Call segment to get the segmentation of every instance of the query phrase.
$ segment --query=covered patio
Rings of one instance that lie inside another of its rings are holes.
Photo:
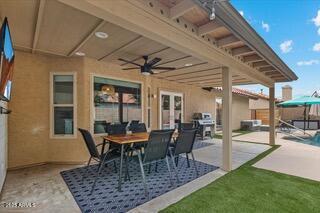
[[[79,212],[80,210],[68,188],[62,178],[59,172],[83,166],[84,165],[66,165],[49,164],[45,165],[11,171],[7,175],[7,181],[3,190],[1,202],[31,202],[36,203],[36,208],[26,208],[22,210],[25,212],[42,212],[48,210],[52,212]],[[132,209],[130,212],[156,212],[176,202],[195,191],[203,187],[227,173],[221,169],[217,169],[186,184],[139,206]],[[233,157],[233,170],[270,148],[271,147],[267,145],[250,143],[234,142],[232,155]],[[194,153],[197,160],[208,164],[221,167],[222,165],[222,141],[219,139],[215,139],[214,142],[207,140],[204,141],[212,145],[197,149]]]
[[[233,7],[227,0],[215,3],[215,18],[212,20],[212,1],[200,0],[125,0],[121,1],[77,0],[57,0],[23,1],[15,0],[0,2],[0,10],[2,17],[8,17],[16,53],[14,81],[12,100],[8,106],[13,112],[8,117],[8,139],[7,168],[14,171],[8,173],[2,198],[6,203],[19,196],[15,188],[27,189],[18,182],[25,177],[29,186],[36,182],[40,185],[52,181],[58,192],[50,201],[45,198],[50,190],[44,186],[41,191],[42,195],[38,196],[38,190],[32,190],[23,195],[39,203],[39,211],[47,208],[61,210],[79,211],[74,202],[62,204],[71,200],[71,195],[58,173],[64,170],[75,168],[87,161],[89,154],[78,128],[87,129],[97,142],[102,142],[107,133],[106,124],[131,122],[137,120],[145,124],[147,131],[176,128],[179,123],[193,123],[193,113],[206,112],[215,117],[215,98],[212,88],[222,87],[223,99],[223,140],[208,139],[209,146],[195,148],[195,158],[199,165],[214,166],[220,168],[204,173],[190,182],[156,198],[170,200],[166,203],[154,201],[150,208],[159,209],[181,198],[191,192],[182,192],[189,186],[195,190],[237,167],[267,149],[268,145],[244,144],[232,144],[232,85],[260,84],[269,88],[270,104],[270,121],[275,121],[275,83],[292,81],[298,78]],[[269,145],[275,145],[275,122],[270,122]],[[155,60],[153,70],[138,69],[133,64],[140,65]],[[111,92],[115,97],[104,97]],[[44,179],[40,179],[41,174],[45,174]]]

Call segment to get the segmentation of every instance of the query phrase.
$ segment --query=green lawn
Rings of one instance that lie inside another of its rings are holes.
[[[254,131],[246,130],[234,130],[233,133],[240,133],[234,136],[232,137],[234,137],[246,134],[253,132]],[[222,135],[220,134],[215,134],[213,137],[217,139],[222,139]]]
[[[310,212],[320,212],[320,182],[313,181],[293,176],[278,173],[252,167],[250,166],[279,147],[275,146],[237,169],[220,178],[207,186],[195,192],[178,202],[161,211],[162,212],[246,212],[301,212],[305,213]]]

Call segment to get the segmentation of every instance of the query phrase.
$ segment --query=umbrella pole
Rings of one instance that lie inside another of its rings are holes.
[[[304,132],[305,132],[306,128],[306,105],[305,103],[304,116]],[[304,133],[304,134],[305,134],[305,133]]]
[[[308,109],[308,125],[307,127],[309,130],[310,126],[310,107],[312,106],[309,106]]]

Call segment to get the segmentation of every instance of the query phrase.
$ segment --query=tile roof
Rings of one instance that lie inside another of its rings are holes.
[[[269,100],[269,96],[264,94],[251,92],[251,91],[235,87],[232,87],[232,93],[238,95],[246,97],[253,99],[260,99],[258,98]],[[222,92],[222,87],[215,87],[213,88],[212,89],[219,92]],[[280,102],[280,100],[278,99],[276,99],[276,102]]]

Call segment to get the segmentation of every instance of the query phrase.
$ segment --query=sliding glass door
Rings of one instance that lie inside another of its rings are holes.
[[[169,129],[178,128],[179,121],[180,122],[182,122],[183,118],[183,94],[181,93],[176,93],[170,92],[162,91],[161,90],[159,99],[160,105],[160,114],[159,112],[160,118],[160,128],[163,129]]]

